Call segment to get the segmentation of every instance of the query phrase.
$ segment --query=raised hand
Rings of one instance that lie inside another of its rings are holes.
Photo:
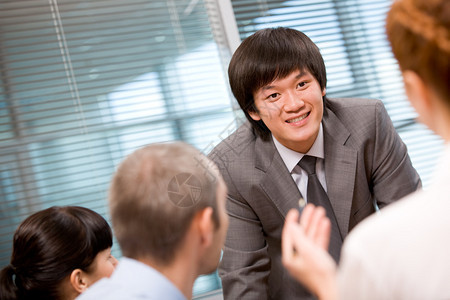
[[[322,300],[337,299],[336,272],[336,265],[333,259],[327,251],[331,229],[331,224],[323,208],[308,204],[302,212],[299,223],[299,212],[293,208],[287,215],[282,234],[282,262],[291,275],[305,286]]]

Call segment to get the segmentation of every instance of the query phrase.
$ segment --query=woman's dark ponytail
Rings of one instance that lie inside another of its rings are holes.
[[[0,271],[0,300],[9,300],[18,299],[18,289],[16,285],[15,284],[15,268],[11,265],[9,265],[5,267]]]

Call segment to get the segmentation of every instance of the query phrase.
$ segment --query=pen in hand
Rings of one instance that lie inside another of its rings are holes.
[[[301,215],[303,210],[306,205],[307,204],[305,199],[302,197],[300,197],[298,201],[298,205],[297,209],[299,213],[299,219]]]

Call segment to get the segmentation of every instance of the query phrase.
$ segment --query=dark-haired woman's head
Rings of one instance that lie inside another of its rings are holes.
[[[52,207],[33,214],[23,221],[14,234],[13,249],[10,264],[0,272],[0,299],[69,299],[74,298],[91,284],[103,277],[111,275],[117,262],[110,254],[110,249],[112,245],[112,232],[106,220],[97,213],[86,208],[74,206]]]

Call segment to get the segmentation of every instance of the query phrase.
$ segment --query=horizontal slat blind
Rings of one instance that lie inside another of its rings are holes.
[[[144,144],[174,140],[186,140],[206,153],[235,128],[235,113],[243,119],[229,93],[226,72],[229,57],[227,40],[233,40],[221,29],[224,21],[217,10],[220,1],[231,1],[241,40],[264,27],[287,26],[303,31],[317,43],[325,59],[328,75],[327,93],[331,97],[359,97],[378,98],[383,100],[400,134],[408,146],[411,157],[426,186],[443,141],[414,121],[416,115],[406,101],[400,75],[384,34],[384,19],[391,0],[166,0],[96,0],[0,0],[0,267],[9,262],[12,234],[19,223],[32,212],[53,205],[77,204],[92,208],[107,217],[106,193],[110,177],[117,163],[127,154]],[[216,274],[199,278],[194,289],[195,296],[221,285]]]
[[[0,0],[0,7],[0,93],[0,266],[8,265],[11,248],[12,234],[20,222],[32,212],[54,205],[81,205],[96,210],[108,219],[106,198],[109,181],[115,167],[128,153],[145,144],[175,140],[184,140],[202,150],[208,149],[227,125],[234,123],[229,90],[224,68],[227,63],[226,43],[219,24],[211,22],[220,19],[214,1],[170,0],[99,0],[95,1],[79,0]],[[219,278],[215,275],[200,278],[194,289],[194,294],[221,287]],[[117,256],[121,254],[116,243],[114,251]]]
[[[328,81],[326,94],[330,97],[353,97],[376,98],[383,101],[394,124],[407,145],[414,165],[421,176],[425,187],[428,185],[435,163],[443,144],[441,139],[414,121],[416,114],[409,104],[404,93],[401,75],[385,35],[385,15],[391,4],[391,0],[292,0],[288,1],[274,0],[231,0],[235,14],[240,36],[242,40],[261,28],[282,26],[289,27],[302,31],[310,37],[320,48],[326,64]]]

